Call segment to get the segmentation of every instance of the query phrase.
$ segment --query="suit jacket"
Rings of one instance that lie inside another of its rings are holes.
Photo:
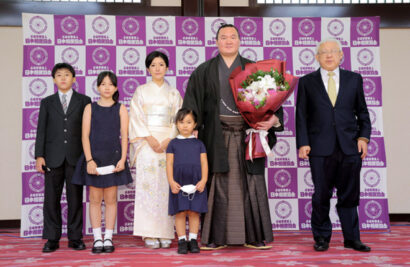
[[[62,165],[66,158],[69,164],[75,166],[82,151],[81,131],[82,127],[82,117],[85,106],[89,103],[91,103],[91,99],[87,96],[78,93],[73,90],[73,93],[66,113],[65,115],[59,97],[58,92],[45,98],[41,102],[37,130],[35,149],[35,157],[44,157],[48,167],[52,168],[56,168]]]
[[[333,153],[337,140],[343,152],[345,155],[351,155],[358,154],[357,141],[358,137],[364,137],[370,140],[371,126],[368,111],[364,96],[363,85],[363,81],[361,75],[347,70],[340,69],[340,79],[339,90],[336,101],[335,106],[333,107],[326,90],[319,69],[299,79],[296,109],[296,129],[297,147],[309,145],[311,148],[310,156],[327,156]]]
[[[183,107],[189,108],[195,111],[197,115],[198,136],[204,143],[206,147],[210,173],[223,173],[229,171],[228,157],[228,153],[222,133],[222,125],[221,127],[219,104],[221,96],[220,95],[218,65],[220,55],[219,55],[199,65],[191,75],[188,83],[183,103]],[[264,174],[265,166],[265,158],[247,162],[247,167],[248,173],[255,174]],[[281,107],[275,114],[278,116],[282,126],[277,128],[271,128],[268,132],[269,145],[272,146],[276,143],[276,136],[274,131],[283,131],[283,110]],[[246,63],[253,62],[240,56],[241,65],[243,70]]]

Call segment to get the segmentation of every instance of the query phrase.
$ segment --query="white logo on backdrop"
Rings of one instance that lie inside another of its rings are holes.
[[[363,36],[367,36],[372,33],[374,27],[373,23],[370,19],[364,18],[366,19],[363,19],[357,24],[356,29],[359,34]]]
[[[366,66],[370,65],[373,61],[374,57],[372,51],[366,48],[360,50],[357,56],[358,62],[365,66]]]
[[[44,80],[40,78],[35,78],[37,79],[32,80],[29,85],[29,89],[32,94],[36,96],[43,96],[45,93],[47,89],[47,85],[45,81]]]
[[[381,179],[379,173],[374,170],[369,170],[365,172],[364,175],[363,174],[365,184],[370,187],[375,187],[380,183]]]
[[[43,210],[42,206],[36,206],[32,208],[31,208],[29,212],[29,220],[32,224],[39,225],[43,223]]]
[[[33,192],[38,193],[44,191],[44,177],[42,174],[36,173],[37,174],[33,174],[29,179],[29,183],[28,181],[29,187]]]
[[[134,48],[127,48],[123,53],[123,59],[126,64],[130,65],[134,65],[139,62],[140,56],[139,51]]]
[[[40,66],[38,65],[42,65],[47,62],[48,58],[48,52],[42,47],[36,47],[30,51],[30,61],[34,64]]]
[[[63,62],[73,65],[79,60],[79,53],[76,49],[72,47],[67,47],[69,48],[65,48],[62,52],[62,56]]]
[[[371,125],[374,125],[376,121],[376,114],[374,110],[370,109],[368,109],[370,119],[371,123]]]
[[[71,35],[77,32],[79,28],[79,22],[75,18],[71,16],[68,16],[63,19],[62,20],[60,23],[61,28],[64,33]]]
[[[228,23],[224,20],[220,18],[219,18],[217,19],[216,19],[212,22],[211,27],[212,32],[216,35],[217,31],[220,27],[221,25],[226,24]]]
[[[292,208],[289,202],[282,200],[283,201],[279,201],[275,206],[275,212],[278,217],[282,219],[285,219],[291,215],[292,209]]]
[[[269,29],[272,34],[272,35],[279,36],[283,34],[285,32],[286,28],[286,24],[280,19],[275,19],[272,21],[271,22],[269,26]]]
[[[312,202],[311,200],[309,201],[305,204],[304,209],[305,215],[309,218],[311,218],[312,212]]]
[[[130,18],[132,17],[125,19],[122,23],[122,30],[128,35],[134,35],[139,32],[140,26],[140,25],[138,21],[134,18]]]
[[[165,19],[161,18],[158,18],[153,21],[152,28],[155,33],[159,35],[163,35],[168,32],[169,28],[169,24]]]
[[[101,16],[97,16],[92,22],[92,28],[96,33],[101,34],[105,34],[109,29],[109,23],[107,19]]]
[[[371,200],[365,204],[365,213],[368,217],[372,219],[376,219],[379,218],[382,213],[382,208],[380,204],[376,201],[375,200]]]
[[[199,60],[199,54],[195,49],[189,48],[185,50],[182,55],[183,61],[188,65],[195,65]]]
[[[277,171],[274,176],[274,181],[277,186],[281,188],[284,188],[290,185],[291,181],[291,175],[289,171],[282,169],[278,171]]]
[[[379,146],[375,140],[371,139],[368,145],[368,156],[372,157],[376,155],[377,154],[379,150]]]
[[[197,34],[199,27],[198,22],[191,18],[187,18],[189,19],[185,19],[182,24],[182,30],[186,35],[191,36]]]
[[[311,49],[305,48],[299,52],[299,59],[301,63],[307,66],[312,65],[314,63],[315,59],[315,55],[313,51]]]
[[[92,53],[92,57],[94,62],[99,65],[103,65],[107,64],[110,59],[110,54],[108,50],[106,48],[102,47],[97,47]]]
[[[363,78],[363,82],[364,92],[366,96],[372,95],[375,91],[376,89],[376,85],[374,81],[372,79],[368,78]]]
[[[304,181],[306,185],[312,188],[314,187],[314,185],[312,179],[311,171],[309,169],[304,175]]]
[[[40,110],[36,110],[32,112],[29,117],[29,122],[32,127],[37,128],[38,121],[39,111]]]
[[[134,204],[132,201],[131,203],[127,204],[124,209],[124,217],[129,221],[133,221],[134,217]]]
[[[287,111],[284,109],[283,110],[283,122],[285,126],[287,124],[289,119],[289,115]]]
[[[38,34],[40,34],[44,33],[47,29],[47,23],[45,19],[43,17],[39,16],[35,16],[31,18],[29,24],[31,26],[29,26],[32,31]]]
[[[344,25],[342,21],[338,19],[334,19],[330,21],[327,27],[327,29],[330,34],[334,36],[338,36],[343,33],[344,29]]]
[[[288,154],[290,150],[290,146],[288,142],[287,141],[283,139],[279,139],[273,149],[276,154],[280,156],[284,156]]]
[[[281,49],[280,48],[276,48],[274,49],[270,52],[269,56],[271,59],[275,59],[285,61],[287,60],[287,56],[285,52]]]
[[[298,30],[300,34],[305,36],[309,36],[314,32],[315,28],[314,22],[310,19],[304,19],[300,21],[298,25]]]
[[[255,34],[257,30],[257,26],[256,22],[250,19],[244,19],[240,24],[240,28],[242,33],[247,36],[251,36]]]
[[[257,59],[257,55],[256,51],[250,48],[247,48],[243,50],[241,54],[244,57],[252,61],[256,61]]]
[[[133,78],[129,78],[125,80],[122,87],[124,93],[128,96],[133,96],[134,93],[136,89],[140,84],[139,83],[136,79]]]

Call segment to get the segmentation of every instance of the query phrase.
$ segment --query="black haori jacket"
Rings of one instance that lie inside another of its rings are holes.
[[[219,55],[198,66],[194,72],[190,76],[183,103],[183,107],[191,109],[197,113],[198,119],[197,127],[198,129],[198,137],[203,141],[206,146],[210,173],[224,173],[229,172],[228,153],[222,133],[222,128],[220,118],[220,110],[219,108],[220,96],[218,62],[221,56]],[[251,174],[264,174],[265,164],[265,158],[259,158],[252,161],[247,161],[247,171]],[[276,143],[276,138],[275,131],[283,131],[283,108],[281,107],[275,114],[280,120],[281,126],[277,128],[272,127],[269,131],[268,137],[270,148]],[[246,63],[251,63],[253,62],[240,56],[241,65],[243,70]]]

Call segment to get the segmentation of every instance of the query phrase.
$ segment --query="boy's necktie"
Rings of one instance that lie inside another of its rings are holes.
[[[333,106],[335,106],[336,98],[337,98],[336,89],[336,84],[334,78],[333,80],[333,75],[334,77],[335,73],[331,71],[329,72],[328,73],[329,78],[328,81],[328,94],[331,102]]]
[[[67,96],[68,95],[64,94],[62,96],[62,107],[65,114],[67,111],[68,106],[67,101]]]

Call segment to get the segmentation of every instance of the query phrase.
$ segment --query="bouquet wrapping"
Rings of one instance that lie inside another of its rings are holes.
[[[246,131],[247,135],[246,140],[246,160],[252,160],[255,158],[260,158],[271,154],[271,150],[268,144],[267,137],[268,131],[255,129],[258,122],[267,121],[281,106],[292,93],[297,83],[298,78],[286,72],[286,62],[274,59],[270,59],[246,64],[243,71],[241,67],[236,68],[231,74],[229,80],[237,108],[246,122],[251,128]]]

